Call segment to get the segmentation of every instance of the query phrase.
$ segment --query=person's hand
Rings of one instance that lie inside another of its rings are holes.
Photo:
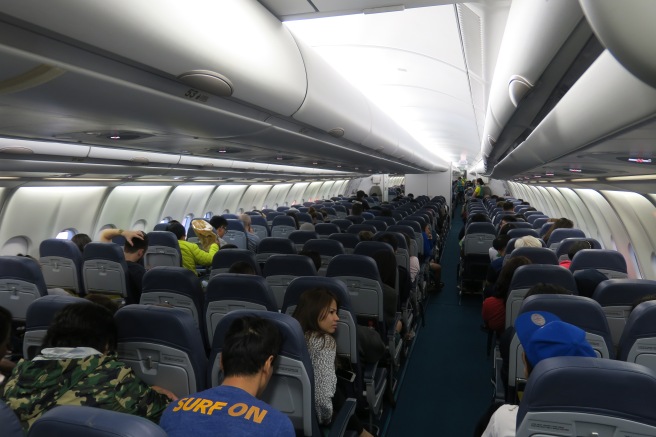
[[[178,400],[178,398],[175,394],[170,391],[158,386],[152,386],[152,389],[156,391],[157,393],[165,395],[171,400],[174,401]]]
[[[132,241],[135,238],[142,240],[144,239],[144,235],[143,231],[124,230],[121,234],[132,247],[134,245]]]

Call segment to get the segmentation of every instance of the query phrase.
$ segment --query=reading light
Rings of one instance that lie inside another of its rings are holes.
[[[554,173],[552,172],[549,172],[545,173],[545,176],[554,176]]]
[[[636,175],[632,176],[612,177],[607,177],[606,180],[609,181],[629,181],[650,180],[656,180],[656,174],[651,174],[649,175]]]
[[[559,179],[557,180],[552,180],[549,182],[554,183],[563,183],[567,181],[563,179]]]
[[[648,158],[649,159],[637,158],[628,158],[629,163],[630,162],[641,163],[651,163],[652,161],[652,159]]]
[[[571,179],[570,182],[596,182],[599,180],[596,178],[581,178],[577,179]]]
[[[579,173],[583,171],[580,169],[574,168],[570,168],[569,171],[572,172]]]

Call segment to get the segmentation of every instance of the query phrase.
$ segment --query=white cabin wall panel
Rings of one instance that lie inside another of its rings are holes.
[[[319,192],[322,186],[323,186],[323,182],[312,182],[307,188],[302,197],[311,201],[319,200],[323,198]]]
[[[127,185],[116,187],[110,192],[101,210],[93,232],[92,239],[97,240],[101,227],[108,225],[112,225],[118,228],[129,229],[137,222],[141,220],[145,222],[145,230],[150,231],[165,216],[161,212],[168,197],[173,188],[169,186],[148,186]]]
[[[2,225],[0,229],[0,245],[6,248],[2,250],[2,255],[16,255],[16,253],[6,253],[11,249],[11,245],[5,247],[6,243],[14,237],[24,237],[27,242],[27,254],[39,258],[39,245],[42,240],[56,237],[59,232],[68,228],[74,228],[93,237],[91,232],[101,205],[106,195],[108,188],[104,187],[20,187],[7,200],[4,207]]]
[[[317,192],[317,198],[320,199],[330,199],[331,195],[331,190],[335,183],[335,181],[324,181],[321,186]]]
[[[37,0],[7,3],[3,5],[3,12],[102,49],[176,76],[192,70],[209,70],[223,75],[231,81],[234,89],[233,97],[287,116],[295,112],[300,106],[306,94],[306,76],[302,58],[293,38],[285,26],[264,7],[256,1],[234,0],[211,2],[200,0],[189,0],[183,3],[172,0],[162,0],[156,3],[145,0],[116,0],[106,3],[90,2],[82,0],[55,0],[43,3]]]
[[[246,185],[219,185],[214,191],[208,202],[207,201],[206,212],[211,211],[215,215],[221,215],[227,212],[230,213],[235,213],[239,206],[242,197],[248,186]]]
[[[262,209],[262,205],[267,195],[271,189],[272,185],[252,185],[248,187],[241,200],[237,211],[242,208],[244,213],[245,212]]]
[[[578,224],[578,226],[586,235],[599,241],[603,248],[609,248],[602,237],[602,232],[598,226],[593,215],[593,211],[590,210],[588,206],[578,193],[572,189],[568,188],[558,188],[558,190],[563,196],[571,207],[574,213],[574,217],[568,217]]]
[[[192,214],[194,218],[198,218],[202,217],[206,211],[206,206],[211,195],[215,188],[213,185],[180,185],[175,188],[170,195],[162,212],[163,216],[168,216],[181,222],[187,215]]]
[[[289,206],[293,204],[301,204],[310,200],[306,197],[304,197],[304,193],[305,193],[310,183],[295,183],[289,191],[286,196],[283,202],[280,206]]]
[[[421,174],[405,174],[405,194],[407,195],[411,193],[416,197],[422,195],[426,195],[431,198],[435,196],[444,196],[450,203],[451,195],[451,172],[439,172],[441,173]]]
[[[551,193],[547,191],[545,187],[542,187],[533,185],[532,189],[536,190],[539,194],[544,200],[547,206],[546,211],[542,211],[550,217],[562,217],[563,215],[560,209],[557,204],[554,200]],[[576,226],[576,222],[574,225]]]
[[[261,205],[261,209],[273,209],[275,210],[277,206],[283,205],[286,198],[293,185],[291,184],[278,184],[273,186],[264,200],[263,204]]]
[[[558,205],[559,213],[558,217],[565,217],[572,220],[576,228],[582,229],[581,227],[583,224],[579,216],[578,217],[570,203],[564,197],[560,191],[554,187],[546,187],[546,191],[550,193],[554,201]]]
[[[637,261],[640,277],[650,279],[656,279],[656,270],[652,260],[656,254],[656,236],[653,231],[656,227],[656,209],[652,203],[640,194],[631,192],[603,191],[601,193],[611,205],[619,217],[629,236],[631,248],[636,257],[632,260],[627,258],[627,265]]]
[[[331,196],[332,197],[336,197],[344,194],[344,190],[348,182],[347,180],[343,180],[341,181],[337,181],[334,186],[333,188],[333,192]]]

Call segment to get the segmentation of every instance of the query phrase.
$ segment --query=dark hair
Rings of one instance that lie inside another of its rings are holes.
[[[317,287],[306,291],[301,294],[296,307],[292,315],[299,323],[302,329],[306,335],[323,332],[319,326],[318,322],[327,316],[330,304],[334,300],[339,309],[339,302],[332,292],[325,288],[321,287]]]
[[[381,212],[380,216],[385,217],[393,217],[393,213],[391,209],[387,208],[383,208],[381,211]]]
[[[221,227],[223,227],[227,229],[228,223],[226,219],[224,217],[214,215],[209,221],[210,224],[213,228],[217,230]]]
[[[246,261],[237,261],[230,266],[228,273],[235,273],[240,274],[255,275],[256,271],[252,265]]]
[[[111,351],[115,350],[117,345],[117,330],[112,313],[106,307],[90,302],[69,304],[59,311],[48,329],[41,348],[62,347],[91,347],[104,353],[107,348]]]
[[[484,180],[483,182],[482,178],[477,178],[476,181],[478,183],[481,185],[484,185]]]
[[[656,300],[656,294],[650,294],[641,297],[635,301],[633,302],[631,310],[632,311],[639,305],[644,302],[646,302]]]
[[[529,258],[521,256],[515,256],[517,257],[512,257],[506,260],[500,272],[497,280],[495,286],[494,296],[506,300],[507,295],[514,272],[521,266],[530,264],[532,263]]]
[[[514,209],[514,205],[513,203],[509,201],[505,201],[502,205],[502,209],[505,211],[513,211]]]
[[[379,241],[389,244],[393,249],[396,252],[398,248],[398,241],[395,235],[388,233],[383,233],[379,239]]]
[[[480,222],[488,222],[489,220],[488,216],[486,214],[480,213],[474,213],[469,220],[469,223]]]
[[[255,375],[260,371],[270,356],[276,357],[279,353],[282,341],[279,330],[272,321],[254,316],[246,316],[233,321],[225,335],[224,344],[221,354],[221,359],[224,377]]]
[[[167,231],[171,232],[175,235],[178,240],[182,238],[186,235],[185,227],[181,224],[176,222],[174,223],[169,223],[169,224],[166,229]]]
[[[351,210],[351,214],[354,215],[358,216],[362,214],[363,211],[363,207],[362,203],[358,202],[354,202],[352,207]]]
[[[381,279],[383,283],[393,288],[396,286],[396,275],[397,267],[395,254],[390,251],[386,250],[378,250],[371,256],[376,262]]]
[[[137,238],[132,238],[132,245],[126,240],[124,247],[124,251],[128,253],[135,253],[139,250],[142,249],[146,251],[148,247],[148,238],[145,232],[141,231],[141,234],[144,240]]]
[[[493,241],[493,248],[498,251],[504,250],[509,242],[510,238],[507,234],[500,234],[500,235],[496,237]]]
[[[374,236],[373,232],[365,230],[363,230],[358,233],[358,237],[360,241],[372,241]]]
[[[573,228],[574,225],[572,221],[568,219],[563,217],[556,220],[543,237],[542,237],[546,244],[554,230],[562,228]]]
[[[510,222],[508,222],[503,225],[503,227],[502,225],[499,231],[499,236],[506,235],[507,235],[508,232],[513,229],[516,229],[517,227],[514,223]]]
[[[76,244],[80,251],[81,252],[83,252],[86,245],[92,241],[90,237],[86,234],[80,233],[74,235],[71,239],[72,242]]]
[[[366,196],[365,192],[362,190],[360,190],[356,192],[356,196],[359,200],[360,199]]]
[[[501,217],[501,221],[505,221],[507,223],[513,223],[518,221],[517,217],[514,215],[505,215]]]
[[[113,315],[117,312],[120,307],[118,301],[112,299],[106,295],[102,294],[93,293],[85,296],[85,300],[86,299],[94,303],[102,306],[109,310]]]
[[[547,283],[537,283],[530,288],[526,293],[525,298],[535,295],[546,294],[553,294],[572,295],[573,293],[572,291],[568,290],[561,286],[553,284]]]
[[[12,328],[12,315],[10,311],[4,307],[0,306],[0,347],[2,344],[9,336]],[[0,359],[3,358],[1,355]]]
[[[320,269],[322,262],[321,256],[319,252],[312,250],[303,250],[299,252],[299,255],[303,255],[309,257],[312,261],[317,271]]]
[[[588,249],[592,249],[592,244],[587,240],[583,240],[581,241],[577,241],[573,243],[570,247],[568,251],[568,256],[570,260],[572,260],[577,252],[581,250]]]

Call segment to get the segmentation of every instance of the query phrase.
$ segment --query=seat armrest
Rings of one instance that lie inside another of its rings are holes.
[[[342,407],[333,421],[329,432],[328,437],[341,437],[345,435],[348,422],[350,418],[355,413],[357,402],[354,398],[348,398]]]

